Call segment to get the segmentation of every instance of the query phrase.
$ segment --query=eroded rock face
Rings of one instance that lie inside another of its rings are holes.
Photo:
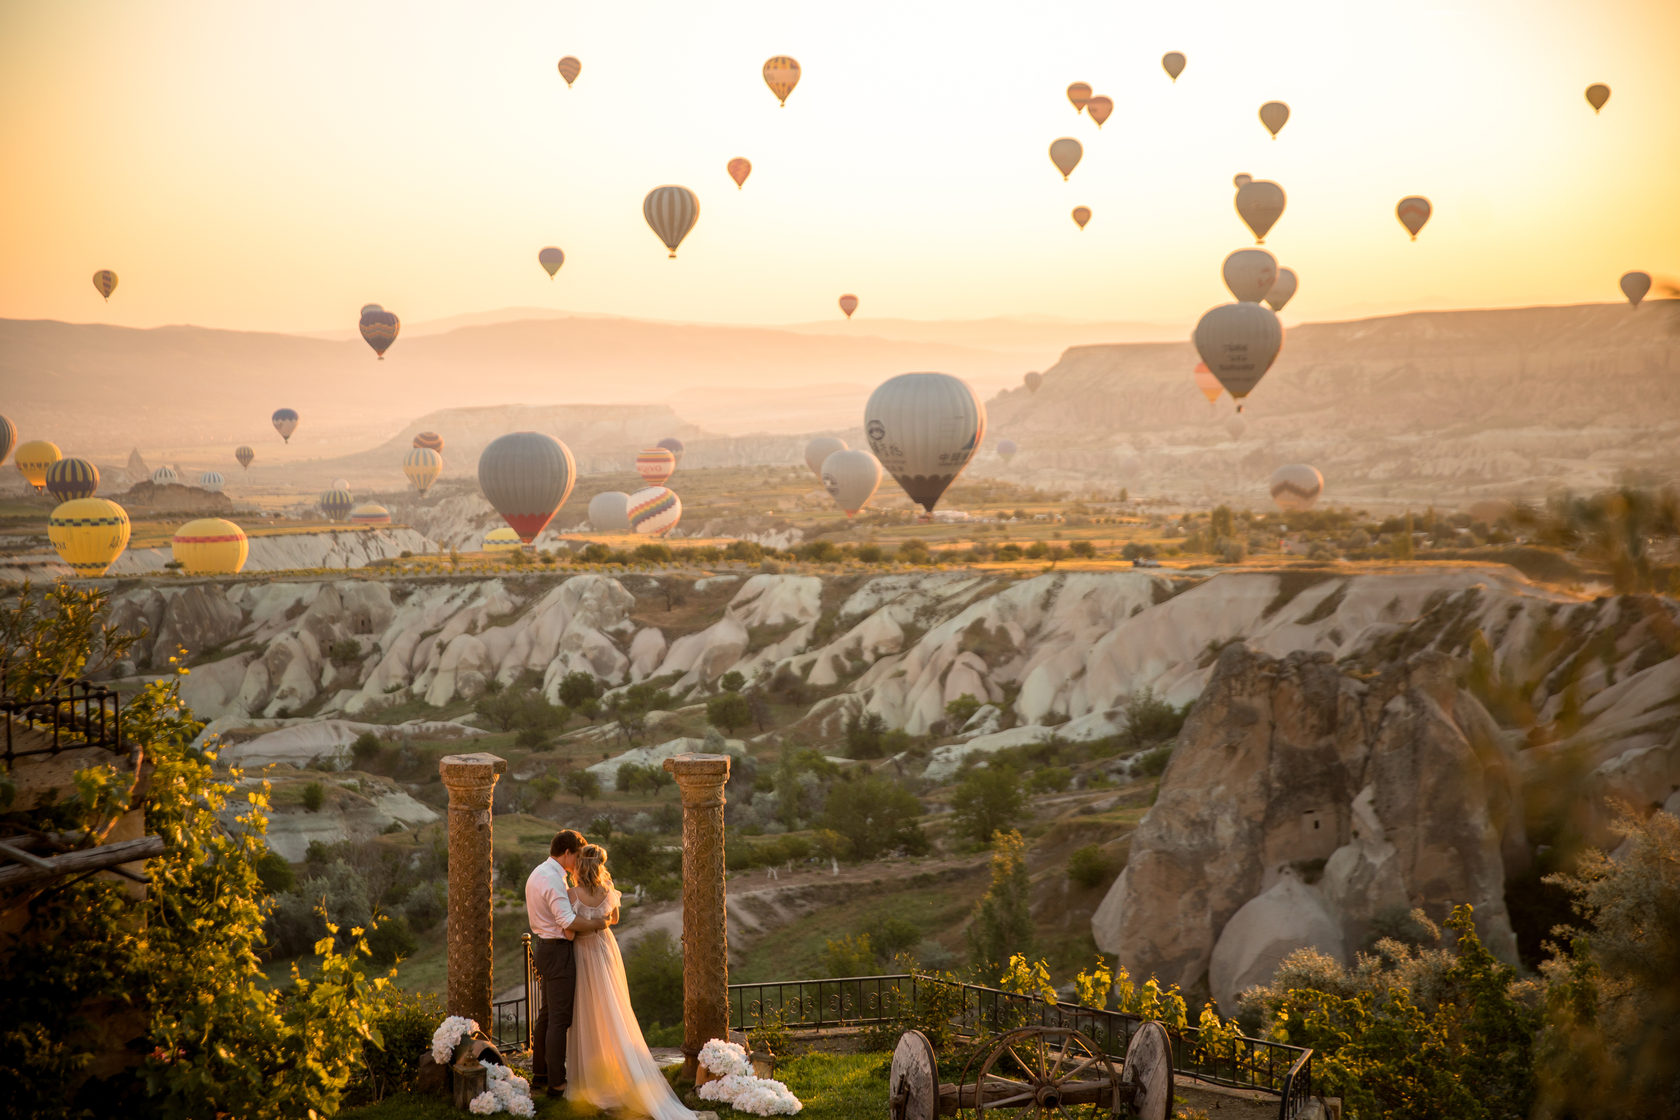
[[[1192,710],[1153,807],[1133,837],[1130,861],[1092,921],[1095,940],[1130,969],[1189,987],[1207,982],[1218,947],[1215,991],[1224,999],[1254,978],[1273,947],[1302,937],[1324,949],[1358,947],[1383,911],[1419,906],[1443,919],[1454,901],[1472,903],[1482,935],[1494,952],[1513,960],[1516,948],[1503,901],[1505,848],[1521,850],[1520,792],[1511,753],[1485,709],[1456,684],[1461,665],[1443,655],[1425,651],[1367,680],[1338,666],[1327,653],[1299,652],[1273,659],[1238,642],[1222,650],[1207,688]],[[1328,925],[1304,911],[1285,923],[1275,903],[1267,903],[1236,923],[1238,913],[1288,878],[1292,876],[1326,916]]]

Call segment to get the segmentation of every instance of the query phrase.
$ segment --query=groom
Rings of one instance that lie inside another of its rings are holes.
[[[573,938],[605,928],[604,922],[578,917],[567,895],[568,878],[586,841],[581,833],[567,828],[556,834],[551,843],[550,856],[530,874],[525,888],[535,964],[540,977],[543,1013],[534,1023],[533,1084],[546,1082],[548,1097],[563,1097],[567,1082],[566,1061],[568,1031],[572,1023],[576,978],[573,953]]]

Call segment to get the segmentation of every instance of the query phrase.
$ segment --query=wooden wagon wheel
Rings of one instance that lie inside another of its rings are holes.
[[[975,1082],[974,1105],[979,1120],[1036,1120],[1115,1117],[1121,1079],[1111,1060],[1082,1032],[1069,1028],[1033,1027],[1012,1031],[1004,1035],[982,1064]]]
[[[1132,1088],[1134,1109],[1138,1120],[1166,1120],[1171,1110],[1173,1097],[1173,1076],[1171,1043],[1166,1031],[1160,1023],[1151,1021],[1143,1025],[1132,1037],[1128,1045],[1122,1069],[1122,1079]]]
[[[902,1034],[893,1054],[889,1079],[889,1099],[891,1120],[935,1120],[938,1111],[939,1091],[935,1053],[927,1037],[921,1031],[912,1029]]]

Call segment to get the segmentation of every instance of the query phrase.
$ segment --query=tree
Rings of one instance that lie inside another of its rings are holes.
[[[868,933],[861,933],[854,935],[843,935],[839,938],[826,940],[824,955],[824,968],[829,976],[838,978],[869,976],[877,970],[877,955]]]
[[[880,758],[883,753],[882,740],[887,731],[886,721],[879,713],[854,713],[845,724],[845,735],[849,757],[857,759]]]
[[[1070,542],[1067,549],[1069,556],[1081,558],[1093,558],[1096,554],[1096,547],[1093,541],[1081,539]]]
[[[1018,772],[1001,764],[970,770],[958,785],[952,801],[953,810],[958,824],[967,835],[982,843],[991,842],[994,834],[1011,827],[1024,810],[1025,800]]]
[[[990,887],[974,911],[967,934],[973,963],[992,977],[1000,977],[1012,954],[1031,955],[1033,927],[1030,906],[1030,885],[1024,859],[1024,842],[1019,833],[1012,830],[997,834],[992,847]]]
[[[709,723],[727,733],[731,732],[737,728],[746,726],[752,719],[751,709],[746,699],[737,692],[729,691],[713,697],[707,701],[706,710]]]
[[[581,804],[599,796],[601,791],[601,784],[597,775],[587,770],[578,769],[569,771],[564,775],[563,784],[568,792],[578,797]]]
[[[945,704],[945,713],[951,727],[959,730],[968,723],[981,706],[981,702],[972,693],[965,693]]]
[[[835,783],[829,790],[822,817],[822,826],[840,834],[850,842],[853,856],[861,860],[869,860],[898,847],[927,848],[916,821],[923,809],[916,797],[897,783],[885,777],[871,775],[863,778]]]
[[[719,688],[725,692],[739,692],[743,690],[746,684],[745,676],[738,671],[732,670],[723,674],[719,679]]]
[[[1231,509],[1223,504],[1214,508],[1210,514],[1210,535],[1215,538],[1229,538],[1234,536],[1234,518]]]
[[[558,695],[561,703],[574,711],[582,711],[593,701],[598,700],[604,690],[601,682],[588,672],[575,671],[565,675],[558,684]],[[587,717],[593,719],[593,714]]]

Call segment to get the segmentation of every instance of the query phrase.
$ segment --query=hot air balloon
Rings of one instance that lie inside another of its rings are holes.
[[[31,440],[17,447],[14,461],[17,468],[29,484],[38,492],[44,491],[47,471],[51,464],[62,458],[60,450],[54,443],[42,440]]]
[[[179,474],[171,467],[165,465],[159,467],[152,472],[150,479],[154,486],[180,485]]]
[[[573,455],[564,443],[547,434],[527,431],[506,434],[491,442],[481,455],[478,466],[479,487],[491,504],[527,544],[531,543],[549,522],[569,496],[577,475]]]
[[[641,450],[637,455],[634,468],[646,483],[656,486],[661,485],[670,478],[676,468],[676,456],[669,450],[658,446]]]
[[[382,305],[375,303],[370,303],[362,307],[358,314],[358,319],[370,313],[375,312],[383,311]]]
[[[1274,312],[1281,312],[1296,292],[1298,287],[1298,277],[1291,268],[1278,268],[1276,279],[1265,297],[1266,302]]]
[[[744,183],[752,171],[752,163],[744,157],[737,157],[730,160],[727,165],[728,173],[739,189],[744,186]]]
[[[931,514],[938,500],[976,453],[984,438],[986,422],[983,404],[965,381],[943,373],[921,372],[898,375],[882,383],[871,395],[864,411],[864,428],[872,452],[908,495]]]
[[[1258,303],[1237,302],[1216,307],[1204,314],[1194,330],[1193,341],[1203,362],[1238,403],[1238,412],[1243,411],[1242,403],[1272,365],[1281,347],[1283,335],[1282,328],[1274,312]]]
[[[1640,271],[1630,271],[1622,276],[1620,280],[1620,288],[1632,306],[1637,308],[1652,286],[1652,279],[1648,273]]]
[[[340,521],[348,514],[354,503],[353,495],[346,488],[335,486],[323,492],[318,503],[324,515],[331,521]]]
[[[793,58],[785,56],[775,56],[765,62],[762,69],[764,81],[776,97],[784,108],[786,100],[801,79],[801,69],[799,63]]]
[[[682,441],[673,437],[667,437],[658,441],[656,446],[671,452],[679,465],[685,452],[685,447]]]
[[[49,517],[49,540],[61,559],[78,575],[85,577],[102,576],[127,546],[130,535],[130,521],[122,507],[109,500],[91,497],[71,500],[56,507]]]
[[[1210,404],[1215,403],[1223,391],[1223,387],[1204,362],[1199,362],[1192,373],[1198,389]]]
[[[669,250],[669,257],[674,259],[679,245],[697,222],[699,211],[698,199],[693,192],[683,186],[665,185],[651,190],[644,200],[644,217],[647,223]]]
[[[1006,439],[1000,441],[997,446],[997,453],[1006,463],[1012,460],[1014,456],[1019,452],[1018,444],[1012,440]]]
[[[93,274],[92,282],[106,302],[118,284],[118,278],[115,272],[110,270],[99,270]]]
[[[375,351],[379,360],[383,360],[384,354],[395,341],[400,331],[400,321],[395,314],[384,310],[379,310],[362,314],[359,324],[360,333],[369,346]]]
[[[1030,371],[1023,376],[1023,384],[1028,390],[1030,394],[1037,392],[1041,386],[1043,381],[1043,374],[1036,371]]]
[[[558,61],[558,71],[565,81],[570,89],[581,72],[581,62],[573,56],[565,56]]]
[[[1253,181],[1253,176],[1246,173],[1239,173],[1233,177],[1233,188],[1240,189]]]
[[[552,280],[564,262],[564,252],[557,247],[549,246],[540,250],[538,256],[539,263]]]
[[[1417,240],[1417,235],[1430,218],[1432,210],[1429,200],[1420,196],[1408,196],[1399,202],[1396,209],[1398,220],[1409,232],[1413,241]]]
[[[1265,236],[1282,214],[1286,203],[1285,191],[1276,183],[1266,180],[1252,180],[1237,189],[1235,204],[1239,216],[1255,235],[1257,244],[1264,244]]]
[[[198,479],[199,488],[212,493],[219,493],[225,486],[225,477],[219,472],[211,470],[203,472]]]
[[[681,518],[682,506],[680,499],[673,491],[662,486],[655,486],[638,491],[629,496],[627,514],[631,530],[638,534],[662,537],[677,525]]]
[[[1291,464],[1279,468],[1271,475],[1270,488],[1272,498],[1279,508],[1288,512],[1296,512],[1308,510],[1315,504],[1323,490],[1323,477],[1317,469],[1305,464]]]
[[[440,474],[443,467],[443,457],[434,449],[417,447],[410,450],[404,457],[403,468],[405,475],[420,494],[424,496]]]
[[[283,436],[283,441],[288,443],[299,422],[299,415],[295,410],[288,408],[282,408],[275,411],[272,416],[271,421],[276,431]]]
[[[610,491],[597,494],[590,501],[588,509],[588,520],[596,532],[622,533],[630,531],[629,510],[630,495],[624,492]]]
[[[1271,134],[1274,141],[1281,129],[1287,121],[1290,115],[1289,107],[1285,103],[1278,101],[1270,101],[1262,105],[1259,110],[1259,117],[1263,125]]]
[[[854,294],[844,294],[839,297],[838,305],[849,321],[858,306],[858,297]]]
[[[1607,85],[1600,83],[1594,83],[1585,89],[1585,98],[1592,107],[1597,115],[1609,98],[1611,91]]]
[[[482,539],[481,547],[483,551],[490,552],[512,551],[521,549],[523,545],[518,535],[512,528],[504,526],[489,531]]]
[[[1049,155],[1054,165],[1063,175],[1065,182],[1082,158],[1082,146],[1077,140],[1065,137],[1056,139],[1050,146]]]
[[[17,444],[17,433],[15,425],[6,416],[0,416],[0,463],[3,463]]]
[[[339,477],[332,480],[329,488],[348,491],[350,490],[350,484],[347,479]]]
[[[822,478],[822,465],[831,454],[848,449],[848,445],[845,441],[833,436],[818,436],[809,440],[804,450],[804,458],[808,467],[818,478]]]
[[[351,524],[370,526],[384,526],[392,524],[392,518],[387,508],[381,504],[369,502],[356,505],[349,511],[348,519]]]
[[[235,457],[243,469],[248,470],[249,465],[254,459],[254,451],[249,445],[242,445],[235,450]]]
[[[191,575],[231,575],[241,571],[249,556],[249,541],[243,530],[233,522],[220,518],[203,518],[188,522],[177,530],[172,540],[172,557]]]
[[[75,499],[92,497],[97,491],[100,479],[99,471],[91,462],[75,457],[65,457],[55,461],[48,466],[45,473],[45,489],[59,504]]]
[[[1277,264],[1272,254],[1262,249],[1242,249],[1229,254],[1223,263],[1222,274],[1225,284],[1235,298],[1244,302],[1260,302],[1271,289],[1277,279]]]
[[[1083,230],[1093,214],[1089,207],[1079,206],[1072,209],[1072,218],[1080,229]]]
[[[840,450],[829,455],[822,465],[821,474],[824,487],[848,517],[852,517],[873,497],[881,481],[882,471],[880,463],[868,452],[860,450]]]
[[[1186,58],[1184,54],[1175,51],[1165,54],[1162,59],[1162,66],[1174,83],[1186,67]]]
[[[441,454],[444,448],[444,441],[440,434],[430,431],[424,431],[413,437],[412,446],[416,448],[427,448]]]
[[[1086,110],[1091,119],[1101,128],[1113,111],[1113,100],[1106,96],[1098,96],[1090,99],[1086,105]]]

